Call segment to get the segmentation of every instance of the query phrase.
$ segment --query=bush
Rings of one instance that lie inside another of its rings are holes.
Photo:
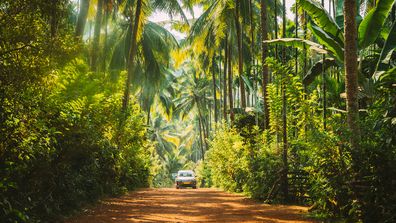
[[[104,85],[101,79],[88,71],[88,67],[83,60],[75,59],[57,73],[57,79],[51,87],[51,93],[44,95],[42,89],[29,89],[23,93],[31,100],[19,101],[15,98],[2,98],[10,103],[2,105],[2,119],[0,131],[3,138],[1,144],[0,169],[0,192],[2,196],[0,202],[0,222],[19,222],[54,221],[61,215],[67,215],[89,202],[93,202],[105,195],[116,195],[135,188],[149,186],[149,174],[150,162],[149,143],[146,139],[145,119],[138,105],[133,104],[126,114],[120,112],[122,85],[118,83],[111,83]],[[12,109],[12,104],[22,106],[20,110]]]

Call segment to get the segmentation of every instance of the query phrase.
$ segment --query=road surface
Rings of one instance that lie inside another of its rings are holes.
[[[214,189],[179,189],[142,189],[128,194],[119,198],[113,198],[101,201],[96,207],[66,221],[66,223],[77,223],[128,222],[244,222],[293,223],[298,223],[315,222],[308,219],[303,216],[307,209],[306,207],[296,206],[272,205],[262,204],[246,198],[240,195],[233,194]]]

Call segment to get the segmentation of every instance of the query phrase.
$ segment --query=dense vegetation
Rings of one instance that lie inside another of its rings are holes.
[[[288,10],[286,0],[39,0],[2,0],[0,7],[0,222],[51,222],[105,196],[113,196],[138,187],[153,186],[173,186],[172,174],[181,168],[196,169],[202,186],[213,186],[245,194],[266,202],[290,202],[311,205],[311,212],[320,217],[369,222],[396,222],[396,75],[396,8],[394,0],[321,0],[296,0]],[[149,16],[159,11],[167,14],[175,20],[152,22]],[[196,11],[197,7],[204,11],[198,18],[188,16]],[[179,33],[183,37],[176,39],[173,33]]]

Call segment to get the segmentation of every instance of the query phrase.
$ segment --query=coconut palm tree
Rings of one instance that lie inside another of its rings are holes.
[[[146,18],[150,10],[150,3],[155,7],[161,9],[165,9],[171,14],[177,12],[183,16],[184,14],[183,10],[178,1],[174,0],[170,1],[160,0],[156,0],[152,2],[149,2],[149,0],[136,0],[136,7],[132,7],[131,0],[127,0],[126,9],[124,13],[129,18],[130,24],[130,28],[132,31],[129,51],[127,63],[128,64],[127,69],[128,72],[125,85],[125,88],[122,105],[122,110],[124,111],[128,108],[131,87],[131,83],[136,67],[135,63],[137,50],[138,46],[138,42],[142,34],[143,26],[144,28]],[[135,8],[135,10],[132,9]]]
[[[269,119],[268,98],[267,86],[269,78],[268,79],[269,73],[268,66],[266,65],[266,61],[268,53],[268,44],[263,41],[269,40],[268,39],[268,5],[266,0],[262,0],[260,1],[261,11],[261,28],[262,50],[262,62],[261,60],[262,66],[262,88],[264,115],[264,127],[266,130],[269,126]]]
[[[357,0],[349,0],[344,2],[344,23],[345,47],[344,56],[345,76],[347,108],[347,120],[348,126],[351,132],[351,144],[352,148],[356,150],[359,146],[360,138],[359,119],[358,88],[358,61],[357,38],[357,26],[356,22],[357,8]]]
[[[80,0],[79,12],[78,16],[77,23],[75,30],[75,36],[81,38],[83,36],[87,19],[90,2],[90,0]]]
[[[199,131],[200,137],[202,137],[201,149],[203,155],[205,150],[204,147],[208,148],[208,145],[206,139],[208,139],[209,129],[208,120],[206,117],[208,112],[207,105],[213,98],[208,97],[210,90],[210,82],[205,76],[198,74],[196,69],[190,66],[185,69],[179,83],[179,93],[175,101],[175,114],[183,119],[187,117],[192,114],[198,117]]]

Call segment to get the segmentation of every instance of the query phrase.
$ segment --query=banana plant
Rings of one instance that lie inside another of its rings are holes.
[[[297,0],[300,7],[309,15],[310,19],[308,27],[311,31],[319,43],[325,46],[327,53],[330,57],[335,59],[337,63],[331,63],[332,66],[343,66],[344,48],[343,30],[324,8],[320,3],[313,0]],[[371,9],[361,22],[358,29],[358,37],[359,49],[361,52],[366,49],[377,41],[392,7],[394,3],[394,0],[379,0],[374,8]],[[391,35],[396,33],[394,25],[388,34],[388,35],[377,64],[382,65],[381,61],[393,50],[396,44],[396,35]],[[271,44],[293,45],[295,47],[304,46],[312,49],[312,44],[303,39],[279,39],[265,42]],[[323,65],[323,61],[319,61],[312,68],[306,77],[305,82],[312,82],[312,78],[318,76],[322,71],[316,68]],[[378,68],[384,68],[384,66],[378,66]],[[331,67],[325,65],[325,68]]]

